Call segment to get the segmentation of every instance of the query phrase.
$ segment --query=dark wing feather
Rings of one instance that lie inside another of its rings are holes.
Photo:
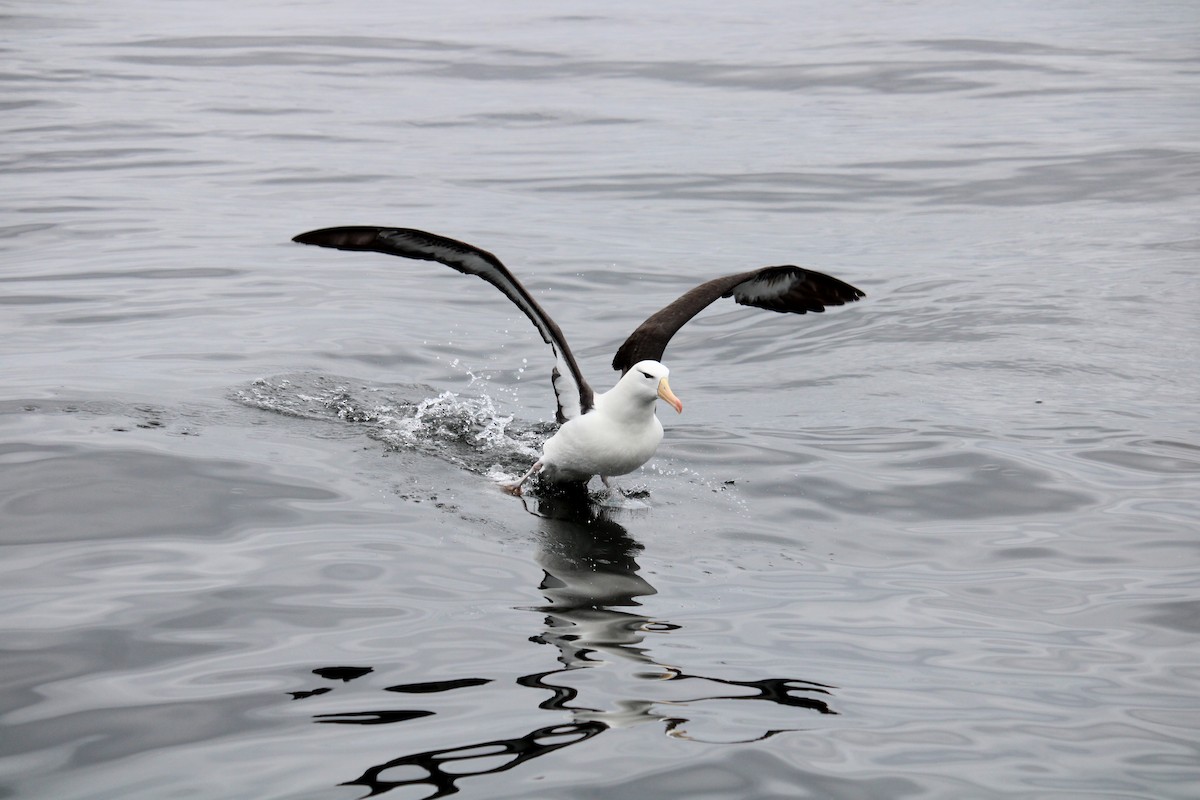
[[[558,363],[553,373],[552,380],[558,403],[557,417],[561,422],[587,412],[593,407],[593,391],[583,377],[561,330],[523,286],[493,254],[463,242],[415,229],[350,226],[329,228],[307,232],[292,238],[295,242],[345,250],[377,252],[414,259],[436,261],[463,273],[478,276],[499,289],[531,320],[543,338],[553,348]]]
[[[641,360],[661,360],[670,339],[681,327],[718,298],[732,296],[737,303],[783,313],[823,312],[828,307],[853,302],[865,296],[864,292],[840,280],[818,272],[788,265],[768,267],[715,279],[696,287],[650,317],[637,328],[618,349],[613,361],[613,368],[624,373]]]

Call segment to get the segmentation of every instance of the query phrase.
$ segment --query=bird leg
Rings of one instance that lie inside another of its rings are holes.
[[[539,459],[516,483],[501,484],[501,489],[507,493],[516,496],[521,496],[523,492],[522,486],[528,479],[542,468],[542,463]]]

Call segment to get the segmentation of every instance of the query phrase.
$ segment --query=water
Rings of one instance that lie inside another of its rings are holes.
[[[1197,12],[1192,3],[804,4],[447,4],[389,9],[366,3],[118,3],[22,5],[5,16],[0,437],[0,686],[0,796],[26,798],[428,798],[457,792],[463,798],[1193,798],[1198,787],[1200,388]],[[687,413],[669,416],[661,453],[612,499],[513,499],[495,490],[494,476],[522,471],[553,416],[549,352],[526,320],[489,286],[432,264],[290,245],[296,232],[336,224],[405,225],[465,239],[500,255],[562,324],[593,384],[607,389],[612,351],[645,316],[704,278],[766,264],[808,264],[867,290],[866,301],[822,316],[787,317],[717,304],[673,340],[666,357]]]

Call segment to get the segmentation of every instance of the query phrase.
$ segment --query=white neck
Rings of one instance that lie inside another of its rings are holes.
[[[647,397],[631,391],[632,387],[627,385],[623,386],[621,380],[612,389],[596,398],[596,411],[611,419],[625,423],[644,423],[655,416],[655,406],[658,398],[654,395]]]

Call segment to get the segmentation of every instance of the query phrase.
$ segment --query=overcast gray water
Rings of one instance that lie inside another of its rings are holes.
[[[397,798],[536,799],[1194,798],[1200,794],[1200,68],[1200,6],[1190,2],[511,3],[213,2],[10,3],[2,19],[0,298],[0,797],[81,800]],[[293,234],[342,223],[415,227],[466,240],[499,255],[562,325],[593,385],[608,389],[613,350],[645,316],[707,277],[773,264],[808,265],[865,289],[865,301],[821,315],[776,315],[720,302],[680,332],[665,355],[685,414],[659,408],[667,435],[657,457],[607,502],[506,497],[493,479],[523,472],[553,419],[552,356],[525,318],[490,286],[432,263],[291,245]]]

